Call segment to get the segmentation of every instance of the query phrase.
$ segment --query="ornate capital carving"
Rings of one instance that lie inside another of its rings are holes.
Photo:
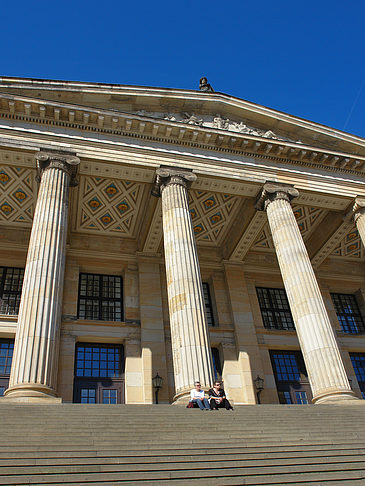
[[[283,199],[289,202],[293,199],[299,196],[299,191],[291,185],[282,184],[278,183],[273,183],[269,182],[264,184],[263,188],[256,202],[255,206],[257,210],[261,211],[266,210],[267,206],[272,202],[279,199]]]
[[[356,223],[357,219],[364,214],[365,214],[365,197],[357,196],[354,203],[352,210],[352,217],[355,223]]]
[[[171,184],[175,184],[183,186],[183,187],[188,190],[192,183],[196,181],[197,177],[195,173],[178,169],[170,168],[160,168],[156,170],[156,178],[154,186],[152,190],[152,195],[159,197],[164,189],[166,187]]]
[[[76,186],[78,183],[76,177],[78,165],[80,164],[80,159],[73,154],[52,152],[45,151],[41,151],[35,155],[37,166],[37,180],[39,183],[41,179],[44,172],[49,169],[59,169],[65,171],[69,175],[70,179],[70,186]]]

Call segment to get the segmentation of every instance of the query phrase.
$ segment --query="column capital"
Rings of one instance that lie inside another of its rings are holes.
[[[78,183],[76,177],[78,165],[80,164],[80,159],[71,153],[67,153],[46,151],[39,151],[35,156],[36,161],[37,165],[37,181],[40,182],[43,174],[46,170],[53,168],[62,170],[68,174],[70,178],[70,186],[76,186]]]
[[[197,176],[193,172],[186,170],[182,169],[168,168],[158,168],[156,171],[156,179],[152,191],[152,195],[159,197],[166,186],[173,184],[181,185],[188,190],[191,184],[197,180]]]
[[[365,197],[357,196],[355,199],[354,204],[352,210],[352,217],[355,222],[361,215],[365,214]]]
[[[291,185],[272,182],[265,183],[261,192],[255,204],[256,209],[260,211],[266,210],[268,205],[272,202],[279,199],[283,199],[289,202],[293,199],[299,196],[299,191],[295,187]]]

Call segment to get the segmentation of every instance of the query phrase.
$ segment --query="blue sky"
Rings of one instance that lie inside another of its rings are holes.
[[[20,0],[1,4],[0,75],[196,89],[201,76],[205,75],[216,90],[365,137],[365,0],[335,1],[322,0],[301,2],[255,0],[227,1],[136,1],[30,0]]]

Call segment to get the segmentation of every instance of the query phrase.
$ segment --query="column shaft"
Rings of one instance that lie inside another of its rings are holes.
[[[354,395],[349,384],[334,334],[307,251],[290,204],[290,199],[300,194],[292,187],[270,184],[265,184],[261,200],[261,208],[265,205],[272,235],[282,276],[307,369],[313,393],[313,402],[341,399],[352,399]]]
[[[21,299],[9,387],[5,395],[12,398],[47,398],[56,396],[56,390],[59,337],[64,274],[67,227],[68,199],[70,176],[66,162],[58,160],[54,166],[50,164],[43,168],[29,245]],[[78,163],[78,159],[72,157],[73,164]],[[46,160],[46,156],[42,153],[42,161]]]
[[[201,277],[195,240],[188,204],[187,181],[195,180],[196,176],[191,173],[180,173],[159,169],[157,173],[162,181],[161,190],[163,218],[164,244],[172,346],[176,394],[176,398],[189,392],[196,380],[200,381],[203,387],[210,387],[213,379],[213,371]]]

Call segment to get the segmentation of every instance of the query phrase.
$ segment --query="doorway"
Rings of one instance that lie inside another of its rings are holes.
[[[77,343],[76,347],[75,364],[74,389],[74,403],[93,404],[119,404],[125,402],[124,395],[124,349],[122,345],[95,343]]]

